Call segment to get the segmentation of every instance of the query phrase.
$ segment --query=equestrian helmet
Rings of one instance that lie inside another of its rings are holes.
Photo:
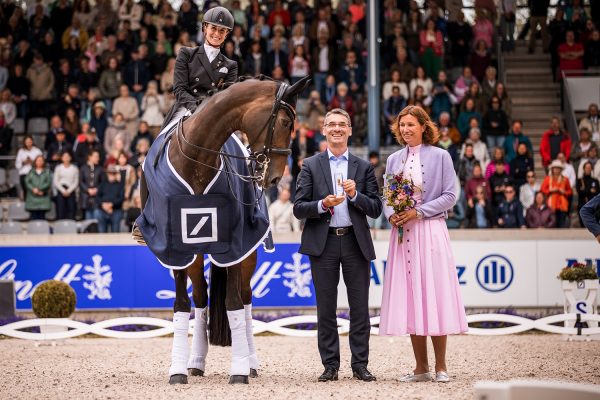
[[[218,6],[210,9],[204,14],[202,23],[209,23],[217,26],[224,27],[230,30],[233,30],[234,24],[234,19],[230,11],[225,8],[226,7]]]

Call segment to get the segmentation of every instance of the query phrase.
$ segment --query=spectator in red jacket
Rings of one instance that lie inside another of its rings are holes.
[[[281,19],[281,23],[288,29],[291,28],[291,18],[290,14],[287,9],[284,8],[281,0],[275,0],[272,11],[269,13],[267,21],[268,25],[272,28],[276,23],[276,18],[278,15]]]
[[[575,76],[581,75],[581,72],[576,72],[584,69],[583,57],[584,55],[584,48],[582,44],[575,41],[575,33],[571,30],[566,31],[566,41],[558,46],[559,63],[558,80],[562,80],[561,72],[565,71],[568,75]]]
[[[553,116],[551,124],[551,128],[543,134],[540,144],[540,151],[542,159],[542,163],[544,167],[547,167],[551,161],[555,159],[560,152],[564,153],[566,158],[569,159],[572,144],[571,143],[571,139],[568,133],[561,128],[561,123],[559,117]]]

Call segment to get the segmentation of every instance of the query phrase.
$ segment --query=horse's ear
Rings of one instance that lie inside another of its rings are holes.
[[[294,99],[295,101],[295,97],[299,94],[307,87],[311,80],[309,76],[305,76],[298,81],[293,85],[286,90],[285,98],[290,100]]]

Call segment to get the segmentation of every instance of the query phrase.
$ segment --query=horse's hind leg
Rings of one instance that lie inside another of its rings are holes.
[[[188,276],[192,282],[193,291],[194,311],[194,324],[191,351],[187,366],[189,375],[194,376],[204,376],[206,356],[208,351],[207,324],[207,313],[208,297],[207,290],[208,286],[204,274],[204,256],[199,254],[196,260],[187,270]]]
[[[258,359],[254,342],[252,319],[252,298],[251,279],[256,267],[257,259],[257,252],[255,251],[248,257],[242,261],[242,300],[244,305],[246,328],[246,338],[248,343],[249,353],[250,377],[257,377],[258,375],[257,371],[260,364]]]
[[[230,377],[229,383],[233,384],[238,383],[248,383],[248,378],[250,371],[248,342],[246,336],[246,323],[244,305],[241,298],[242,286],[242,282],[241,263],[227,268],[227,280],[225,304],[231,332],[232,346],[232,357]]]
[[[176,290],[176,295],[174,307],[174,315],[173,319],[174,333],[170,370],[169,371],[170,379],[169,384],[187,384],[187,363],[189,356],[188,334],[189,326],[190,308],[191,310],[190,300],[187,291],[187,275],[185,270],[173,270]]]

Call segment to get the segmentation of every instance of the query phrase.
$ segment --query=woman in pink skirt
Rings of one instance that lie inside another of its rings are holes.
[[[417,204],[415,208],[396,214],[391,207],[385,207],[384,212],[392,226],[384,285],[379,329],[381,335],[411,335],[411,341],[416,361],[414,372],[401,378],[405,382],[433,381],[449,382],[445,357],[447,335],[466,332],[468,328],[452,251],[445,221],[448,212],[456,202],[455,183],[456,177],[450,154],[445,150],[434,146],[439,137],[438,130],[425,111],[419,106],[409,106],[402,110],[394,122],[392,128],[398,142],[407,146],[393,154],[387,159],[386,175],[403,172],[405,178],[411,179],[418,188],[415,193]],[[435,354],[435,377],[429,371],[426,340],[431,335]],[[403,241],[399,243],[397,226],[403,226]]]

